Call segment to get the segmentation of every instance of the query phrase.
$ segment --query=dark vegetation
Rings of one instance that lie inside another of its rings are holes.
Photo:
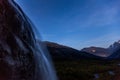
[[[54,43],[49,42],[45,42],[47,45],[47,47],[49,51],[52,56],[53,60],[55,64],[55,66],[59,80],[120,80],[120,79],[114,77],[119,76],[120,76],[120,66],[117,64],[120,64],[119,59],[120,55],[119,57],[119,52],[120,50],[116,51],[113,55],[110,56],[105,58],[105,57],[96,56],[92,54],[85,52],[80,51],[69,47]],[[95,79],[95,74],[99,74],[99,78],[97,79]],[[115,75],[112,75],[108,72],[111,71],[115,73]]]
[[[95,80],[93,79],[98,80],[114,80],[115,75],[111,75],[107,72],[109,71],[113,71],[115,72],[120,69],[118,65],[119,61],[117,60],[108,61],[94,60],[90,59],[92,60],[88,59],[90,60],[86,60],[70,61],[65,60],[67,61],[55,61],[55,68],[56,68],[59,80]],[[100,78],[99,76],[99,79],[95,79],[95,75],[94,77],[95,74],[99,74]]]

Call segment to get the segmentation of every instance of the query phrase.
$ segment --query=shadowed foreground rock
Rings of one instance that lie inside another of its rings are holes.
[[[33,25],[32,24],[25,14],[22,11],[18,5],[12,0],[0,0],[0,80],[56,80],[54,79],[53,79],[48,76],[46,76],[49,78],[44,78],[46,77],[45,72],[47,72],[47,75],[49,75],[53,73],[49,73],[49,69],[47,70],[46,64],[42,63],[42,57],[40,62],[41,66],[38,63],[36,59],[37,59],[35,53],[37,53],[36,42],[36,41],[32,28]],[[39,69],[37,68],[41,67],[41,72]],[[45,67],[43,70],[42,67],[45,66]],[[40,73],[42,72],[42,75]],[[42,56],[41,54],[40,56]],[[44,69],[44,73],[43,71]],[[43,76],[44,74],[45,76]]]

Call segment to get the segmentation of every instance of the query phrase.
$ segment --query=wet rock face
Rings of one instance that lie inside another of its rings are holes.
[[[20,8],[14,1],[10,0],[0,0],[0,80],[35,80],[35,60],[33,55],[33,51],[35,40],[34,35],[32,31],[30,22],[29,20],[24,14]]]

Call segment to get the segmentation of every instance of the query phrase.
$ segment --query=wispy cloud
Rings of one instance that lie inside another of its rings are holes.
[[[81,23],[80,26],[83,27],[97,27],[106,26],[112,24],[114,24],[116,21],[117,23],[120,17],[118,18],[119,11],[118,7],[114,6],[110,7],[106,6],[105,8],[97,10],[90,15],[89,16],[87,20],[85,21],[79,22]]]
[[[110,26],[114,25],[119,24],[120,18],[120,7],[119,9],[120,5],[118,1],[118,3],[116,2],[112,4],[107,4],[103,6],[101,4],[101,7],[97,8],[92,10],[92,8],[89,6],[91,6],[93,5],[87,6],[90,7],[91,8],[87,8],[90,9],[90,11],[87,15],[86,13],[86,11],[85,13],[86,15],[82,16],[81,15],[82,10],[81,12],[80,10],[80,13],[71,18],[70,20],[64,22],[67,22],[66,27],[68,27],[68,32],[72,32],[79,31],[81,29],[88,28],[101,27],[105,27],[110,28]],[[115,26],[113,27],[117,27],[119,26]],[[71,27],[72,29],[72,30],[70,29]],[[83,10],[84,13],[84,11],[86,10]],[[93,0],[95,1],[97,0]],[[94,7],[96,7],[95,5]]]
[[[78,28],[79,30],[79,27],[84,27],[82,28],[91,27],[103,27],[103,26],[107,27],[109,25],[115,24],[119,22],[120,20],[120,15],[119,17],[120,12],[120,8],[119,10],[120,4],[116,2],[117,3],[113,3],[111,6],[111,4],[105,5],[95,9],[91,10],[90,14],[86,15],[88,17],[85,17],[86,19],[81,20],[83,19],[78,19],[81,14],[80,15],[76,15],[75,21],[76,20],[77,20],[76,23],[79,24]]]

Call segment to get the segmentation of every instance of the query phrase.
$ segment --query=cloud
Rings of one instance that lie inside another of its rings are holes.
[[[101,27],[105,27],[110,28],[110,26],[118,27],[120,26],[113,26],[119,24],[120,18],[120,8],[119,10],[120,5],[116,2],[114,3],[104,5],[100,5],[100,6],[94,9],[92,8],[97,6],[95,5],[92,6],[92,4],[88,6],[88,9],[81,10],[77,12],[77,10],[75,13],[75,10],[73,14],[75,14],[75,15],[71,17],[71,19],[65,21],[66,23],[66,27],[68,28],[68,32],[73,32],[78,31],[82,29],[89,28]],[[85,6],[87,6],[86,4]],[[68,16],[70,17],[70,15]]]
[[[98,8],[97,10],[92,10],[94,11],[90,14],[88,16],[85,20],[81,20],[80,22],[80,26],[78,27],[85,27],[83,28],[90,27],[103,27],[103,26],[107,27],[107,25],[115,24],[115,23],[119,22],[120,18],[119,14],[120,14],[119,6],[120,5],[116,4],[111,5],[113,6],[107,5],[102,8]]]
[[[81,29],[82,28],[97,27],[108,27],[113,25],[114,24],[119,24],[120,18],[120,10],[119,6],[120,7],[118,3],[116,2],[112,4],[100,5],[103,7],[99,7],[94,9],[93,8],[89,6],[90,7],[87,9],[86,10],[87,12],[82,11],[84,10],[80,11],[81,13],[78,14],[77,12],[76,14],[73,18],[72,16],[71,22],[70,20],[68,24],[71,24],[71,29],[74,25],[74,27],[73,31],[77,31]],[[89,11],[87,10],[89,9],[90,10],[89,14],[85,14]],[[83,15],[82,12],[84,12],[84,13]],[[70,28],[70,26],[67,27]],[[96,7],[95,5],[94,7]],[[72,32],[71,30],[70,32]],[[84,16],[81,16],[82,15]]]

